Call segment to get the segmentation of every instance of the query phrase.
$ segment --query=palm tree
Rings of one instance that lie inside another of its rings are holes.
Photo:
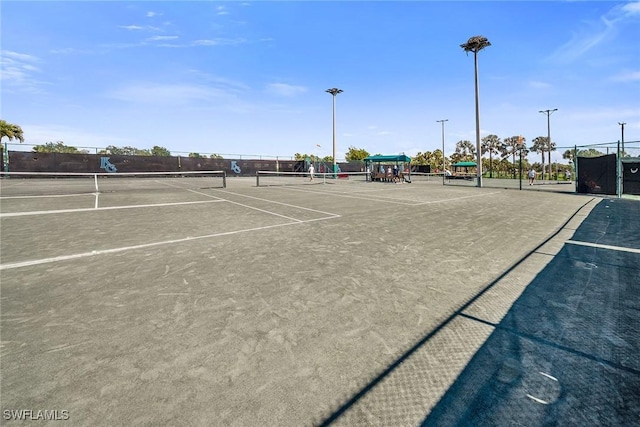
[[[16,139],[21,143],[25,142],[23,132],[20,126],[6,122],[5,120],[0,120],[0,146],[2,139],[6,137],[10,141]],[[8,150],[7,143],[5,140],[4,151],[4,171],[8,173]]]
[[[501,145],[502,143],[499,137],[496,135],[491,134],[483,138],[482,139],[481,149],[483,154],[485,153],[489,153],[489,177],[492,178],[493,167],[492,164],[492,158],[493,154],[499,154]]]
[[[527,148],[525,143],[526,139],[519,136],[511,136],[513,137],[504,138],[500,148],[501,155],[503,159],[504,159],[510,156],[512,157],[512,167],[514,178],[515,180],[516,162],[516,155],[519,155],[522,149],[522,156],[524,157],[528,154],[529,150]],[[520,142],[523,142],[521,147]]]
[[[575,149],[568,149],[570,150],[566,150],[562,155],[563,160],[564,159],[568,159],[570,164],[571,163],[572,163],[576,156],[575,155]]]
[[[456,156],[457,161],[473,161],[475,157],[476,149],[475,145],[473,145],[470,141],[466,140],[461,140],[456,143],[456,148],[454,156]]]
[[[541,153],[542,157],[542,179],[544,179],[545,163],[545,153],[548,145],[547,143],[548,137],[539,136],[534,138],[532,148],[531,146],[531,151],[537,153]]]

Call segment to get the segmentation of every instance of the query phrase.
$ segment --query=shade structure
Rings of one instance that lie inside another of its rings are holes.
[[[478,163],[474,162],[459,162],[453,165],[455,167],[476,167]]]
[[[377,155],[369,156],[364,159],[365,162],[404,162],[408,163],[412,160],[410,157],[403,154],[398,155]]]

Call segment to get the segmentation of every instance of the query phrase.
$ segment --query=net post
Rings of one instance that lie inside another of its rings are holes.
[[[223,188],[227,188],[227,180],[226,171],[223,170],[222,172],[223,176]]]
[[[256,187],[259,187],[260,186],[259,181],[259,171],[256,171]]]

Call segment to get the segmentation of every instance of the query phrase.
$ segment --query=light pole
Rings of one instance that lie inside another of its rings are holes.
[[[443,185],[445,185],[445,172],[446,168],[445,153],[445,123],[449,120],[448,119],[444,119],[435,121],[441,123],[442,127],[442,152],[443,160],[442,162],[443,166],[442,170],[443,178]]]
[[[343,92],[343,90],[336,88],[332,88],[327,90],[324,92],[330,93],[333,97],[333,173],[336,173],[337,168],[336,157],[336,124],[335,103],[336,97],[338,94]]]
[[[8,149],[7,142],[6,140],[3,146],[2,145],[3,155],[3,168],[4,172],[8,172]]]
[[[621,145],[622,150],[621,152],[621,156],[624,156],[624,126],[627,124],[624,122],[618,122],[618,123],[621,127],[621,141],[622,147]]]
[[[478,73],[478,64],[477,53],[481,50],[491,45],[487,38],[482,36],[473,36],[466,43],[459,45],[467,52],[474,52],[475,75],[475,102],[476,138],[477,160],[477,186],[482,188],[482,171],[480,137],[479,106],[479,96]]]
[[[523,173],[522,166],[522,158],[523,144],[523,140],[524,140],[522,135],[521,134],[518,138],[519,156],[519,190],[522,190],[522,171]]]
[[[554,112],[558,110],[557,108],[555,109],[540,110],[539,113],[543,113],[547,115],[547,119],[548,137],[547,141],[548,147],[549,171],[550,179],[551,177],[551,150],[552,144],[551,146],[550,127],[550,115]],[[542,175],[542,180],[544,180],[544,170],[543,168]]]

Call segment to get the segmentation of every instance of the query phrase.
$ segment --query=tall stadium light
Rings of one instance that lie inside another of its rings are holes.
[[[459,45],[464,49],[465,52],[474,52],[475,74],[475,102],[476,138],[477,160],[477,186],[482,188],[482,168],[481,157],[480,132],[479,109],[479,96],[478,73],[478,64],[477,53],[483,49],[491,45],[487,38],[480,35],[472,37],[464,44]]]
[[[335,103],[336,97],[338,94],[343,92],[343,90],[336,88],[332,88],[327,90],[324,92],[330,93],[333,97],[333,173],[336,173],[337,169],[336,154],[336,122]]]
[[[540,110],[539,113],[542,113],[547,115],[547,119],[548,137],[547,141],[549,152],[549,176],[551,180],[551,174],[552,173],[551,166],[551,161],[550,157],[551,151],[551,147],[550,126],[550,115],[554,112],[558,110],[557,108],[555,109]],[[544,180],[544,169],[542,172],[542,180]],[[544,157],[544,152],[543,155]]]
[[[446,168],[445,155],[445,123],[449,120],[448,119],[444,119],[435,121],[441,123],[442,127],[442,146],[443,166],[442,172],[443,176],[443,185],[445,185],[445,172]]]
[[[621,127],[621,157],[625,155],[624,146],[624,126],[627,124],[624,122],[618,122],[618,123]]]
[[[522,135],[521,134],[518,138],[517,143],[519,151],[519,190],[522,190],[522,175],[523,171],[522,164],[522,159],[523,145],[524,139]]]

